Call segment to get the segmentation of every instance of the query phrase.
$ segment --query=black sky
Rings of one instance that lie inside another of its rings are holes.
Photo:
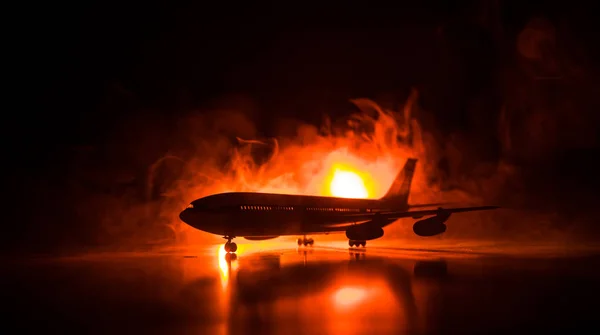
[[[35,79],[31,84],[43,98],[38,120],[47,127],[49,121],[69,142],[86,141],[91,134],[103,133],[107,124],[118,118],[119,111],[103,108],[108,95],[117,90],[133,95],[142,106],[168,113],[200,105],[221,94],[244,93],[258,101],[265,117],[274,114],[308,115],[311,121],[318,120],[324,109],[333,114],[349,98],[360,96],[372,97],[383,92],[406,93],[409,87],[420,87],[433,96],[426,104],[437,116],[458,127],[463,121],[464,101],[495,85],[497,68],[503,60],[490,32],[476,22],[484,5],[476,1],[445,2],[422,1],[415,3],[378,4],[350,2],[315,5],[311,4],[265,3],[257,4],[200,4],[180,6],[152,3],[140,5],[105,2],[93,2],[79,5],[65,4],[38,8],[31,17],[28,61]],[[525,4],[517,1],[500,1],[501,22],[508,38],[515,34],[535,15],[571,20],[570,25],[583,25],[590,21],[584,8],[561,2],[530,1]]]

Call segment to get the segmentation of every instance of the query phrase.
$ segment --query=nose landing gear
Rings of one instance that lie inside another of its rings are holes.
[[[223,237],[228,240],[227,241],[224,246],[224,250],[228,253],[235,253],[237,250],[237,245],[234,241],[233,243],[232,240],[234,237],[232,237],[226,236],[228,237]]]
[[[298,246],[304,245],[305,246],[310,245],[311,247],[314,243],[314,241],[312,238],[308,238],[308,240],[305,235],[304,237],[300,238],[297,239],[297,242]]]
[[[235,253],[237,250],[237,244],[234,242],[226,242],[224,246],[225,251],[229,253]]]

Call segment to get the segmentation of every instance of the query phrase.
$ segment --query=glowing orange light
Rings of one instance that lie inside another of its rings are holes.
[[[227,288],[229,281],[230,273],[237,270],[238,264],[236,260],[227,261],[227,253],[224,248],[224,245],[219,245],[217,250],[218,264],[220,272],[221,282],[223,289]]]
[[[334,173],[334,175],[330,185],[330,191],[332,195],[337,197],[352,198],[368,198],[368,192],[363,180],[359,175],[353,172],[349,171],[345,171],[337,169]]]
[[[364,289],[355,287],[343,287],[336,291],[333,298],[336,306],[341,307],[350,307],[357,304],[361,302],[365,299],[366,295],[366,291]]]
[[[198,143],[215,143],[214,148],[207,146],[206,150],[186,163],[182,174],[188,177],[175,184],[168,196],[179,200],[166,207],[164,215],[172,218],[171,227],[182,240],[191,245],[205,243],[205,235],[178,219],[179,212],[193,199],[224,192],[255,192],[377,199],[385,195],[407,158],[412,157],[419,159],[419,168],[411,185],[411,203],[437,202],[441,193],[436,185],[431,185],[423,172],[434,173],[437,169],[427,162],[438,162],[428,151],[429,145],[433,145],[434,153],[438,151],[436,143],[428,139],[411,113],[418,97],[414,90],[402,110],[388,110],[367,99],[358,99],[351,101],[362,111],[347,121],[348,127],[327,126],[324,133],[312,125],[303,125],[298,128],[297,137],[282,137],[273,142],[271,159],[259,164],[252,156],[253,148],[260,142],[250,139],[238,139],[238,145],[231,151],[225,138],[213,139],[198,138]],[[190,125],[212,124],[217,121],[221,125],[228,123],[236,125],[235,119],[221,118],[215,120],[209,119],[204,122],[190,123]],[[226,168],[213,162],[221,162],[226,156],[228,161]],[[193,128],[196,135],[204,133]],[[265,150],[270,144],[263,142]],[[465,200],[462,191],[457,193]]]
[[[218,264],[221,274],[221,281],[223,288],[226,288],[228,283],[229,277],[229,266],[225,258],[226,254],[226,252],[223,245],[219,245],[217,253],[218,260]]]

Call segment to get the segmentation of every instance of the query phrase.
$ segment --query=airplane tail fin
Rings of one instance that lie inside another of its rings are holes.
[[[380,199],[388,202],[392,202],[396,204],[407,204],[410,191],[411,184],[415,170],[417,159],[409,158],[402,169],[399,173],[386,194]]]

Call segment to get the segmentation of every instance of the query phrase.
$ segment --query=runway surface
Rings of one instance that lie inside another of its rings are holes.
[[[22,332],[36,330],[76,333],[302,334],[406,334],[538,332],[597,329],[600,274],[600,254],[591,246],[528,245],[447,241],[425,246],[404,244],[384,240],[369,244],[367,249],[349,249],[346,242],[316,242],[314,247],[295,247],[293,240],[254,242],[240,241],[237,257],[226,257],[220,244],[184,249],[173,248],[150,252],[124,253],[98,253],[66,257],[38,257],[5,262],[2,288],[6,327]]]

